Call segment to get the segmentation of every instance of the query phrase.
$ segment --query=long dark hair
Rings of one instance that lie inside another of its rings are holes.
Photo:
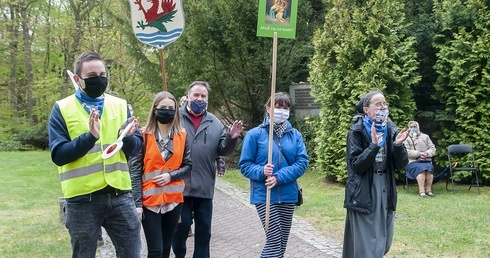
[[[160,102],[164,99],[170,99],[174,102],[175,116],[173,120],[170,124],[171,129],[176,133],[181,133],[184,129],[181,124],[180,120],[180,116],[179,107],[175,98],[170,92],[163,91],[156,94],[153,101],[147,120],[145,127],[145,133],[155,133],[158,125],[156,118],[156,108],[159,102]]]

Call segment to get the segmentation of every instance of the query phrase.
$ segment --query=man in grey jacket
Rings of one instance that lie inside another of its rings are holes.
[[[243,125],[241,121],[236,121],[226,129],[219,119],[211,113],[206,111],[210,89],[209,83],[202,81],[195,81],[188,87],[187,102],[180,108],[181,122],[187,133],[187,141],[189,142],[191,157],[193,164],[191,172],[184,177],[185,184],[184,195],[184,203],[181,215],[182,222],[177,226],[177,230],[174,236],[172,247],[177,258],[184,258],[186,254],[186,244],[193,217],[195,222],[195,244],[193,258],[201,257],[206,258],[210,257],[209,245],[211,234],[212,208],[213,208],[212,201],[214,194],[216,171],[215,161],[217,156],[224,156],[228,155],[235,149],[238,137],[241,133],[243,129]]]

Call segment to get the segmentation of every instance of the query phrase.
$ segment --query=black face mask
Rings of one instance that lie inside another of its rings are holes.
[[[104,93],[106,89],[108,84],[108,80],[107,77],[97,76],[93,77],[91,77],[84,79],[83,79],[85,83],[85,88],[82,90],[91,98],[95,98],[99,97]]]
[[[171,109],[156,109],[157,112],[156,117],[157,121],[161,123],[162,124],[167,124],[173,121],[175,114],[175,110]]]

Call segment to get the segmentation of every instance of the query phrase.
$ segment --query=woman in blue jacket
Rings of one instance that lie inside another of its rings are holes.
[[[278,92],[275,96],[273,124],[274,131],[273,136],[272,164],[268,164],[268,156],[270,112],[271,98],[265,103],[266,115],[264,123],[248,131],[243,141],[241,156],[238,166],[242,174],[250,180],[250,202],[255,205],[263,227],[265,227],[266,190],[271,189],[269,224],[266,234],[266,242],[260,257],[283,257],[285,252],[291,227],[295,203],[298,201],[298,185],[296,180],[306,172],[309,161],[301,133],[292,127],[288,120],[291,102],[289,97],[286,93]]]

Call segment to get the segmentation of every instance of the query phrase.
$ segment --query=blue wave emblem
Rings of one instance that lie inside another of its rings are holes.
[[[174,41],[179,37],[180,37],[183,31],[183,28],[178,28],[171,31],[165,32],[141,33],[135,33],[136,37],[142,42],[149,45],[154,46],[164,46]]]

